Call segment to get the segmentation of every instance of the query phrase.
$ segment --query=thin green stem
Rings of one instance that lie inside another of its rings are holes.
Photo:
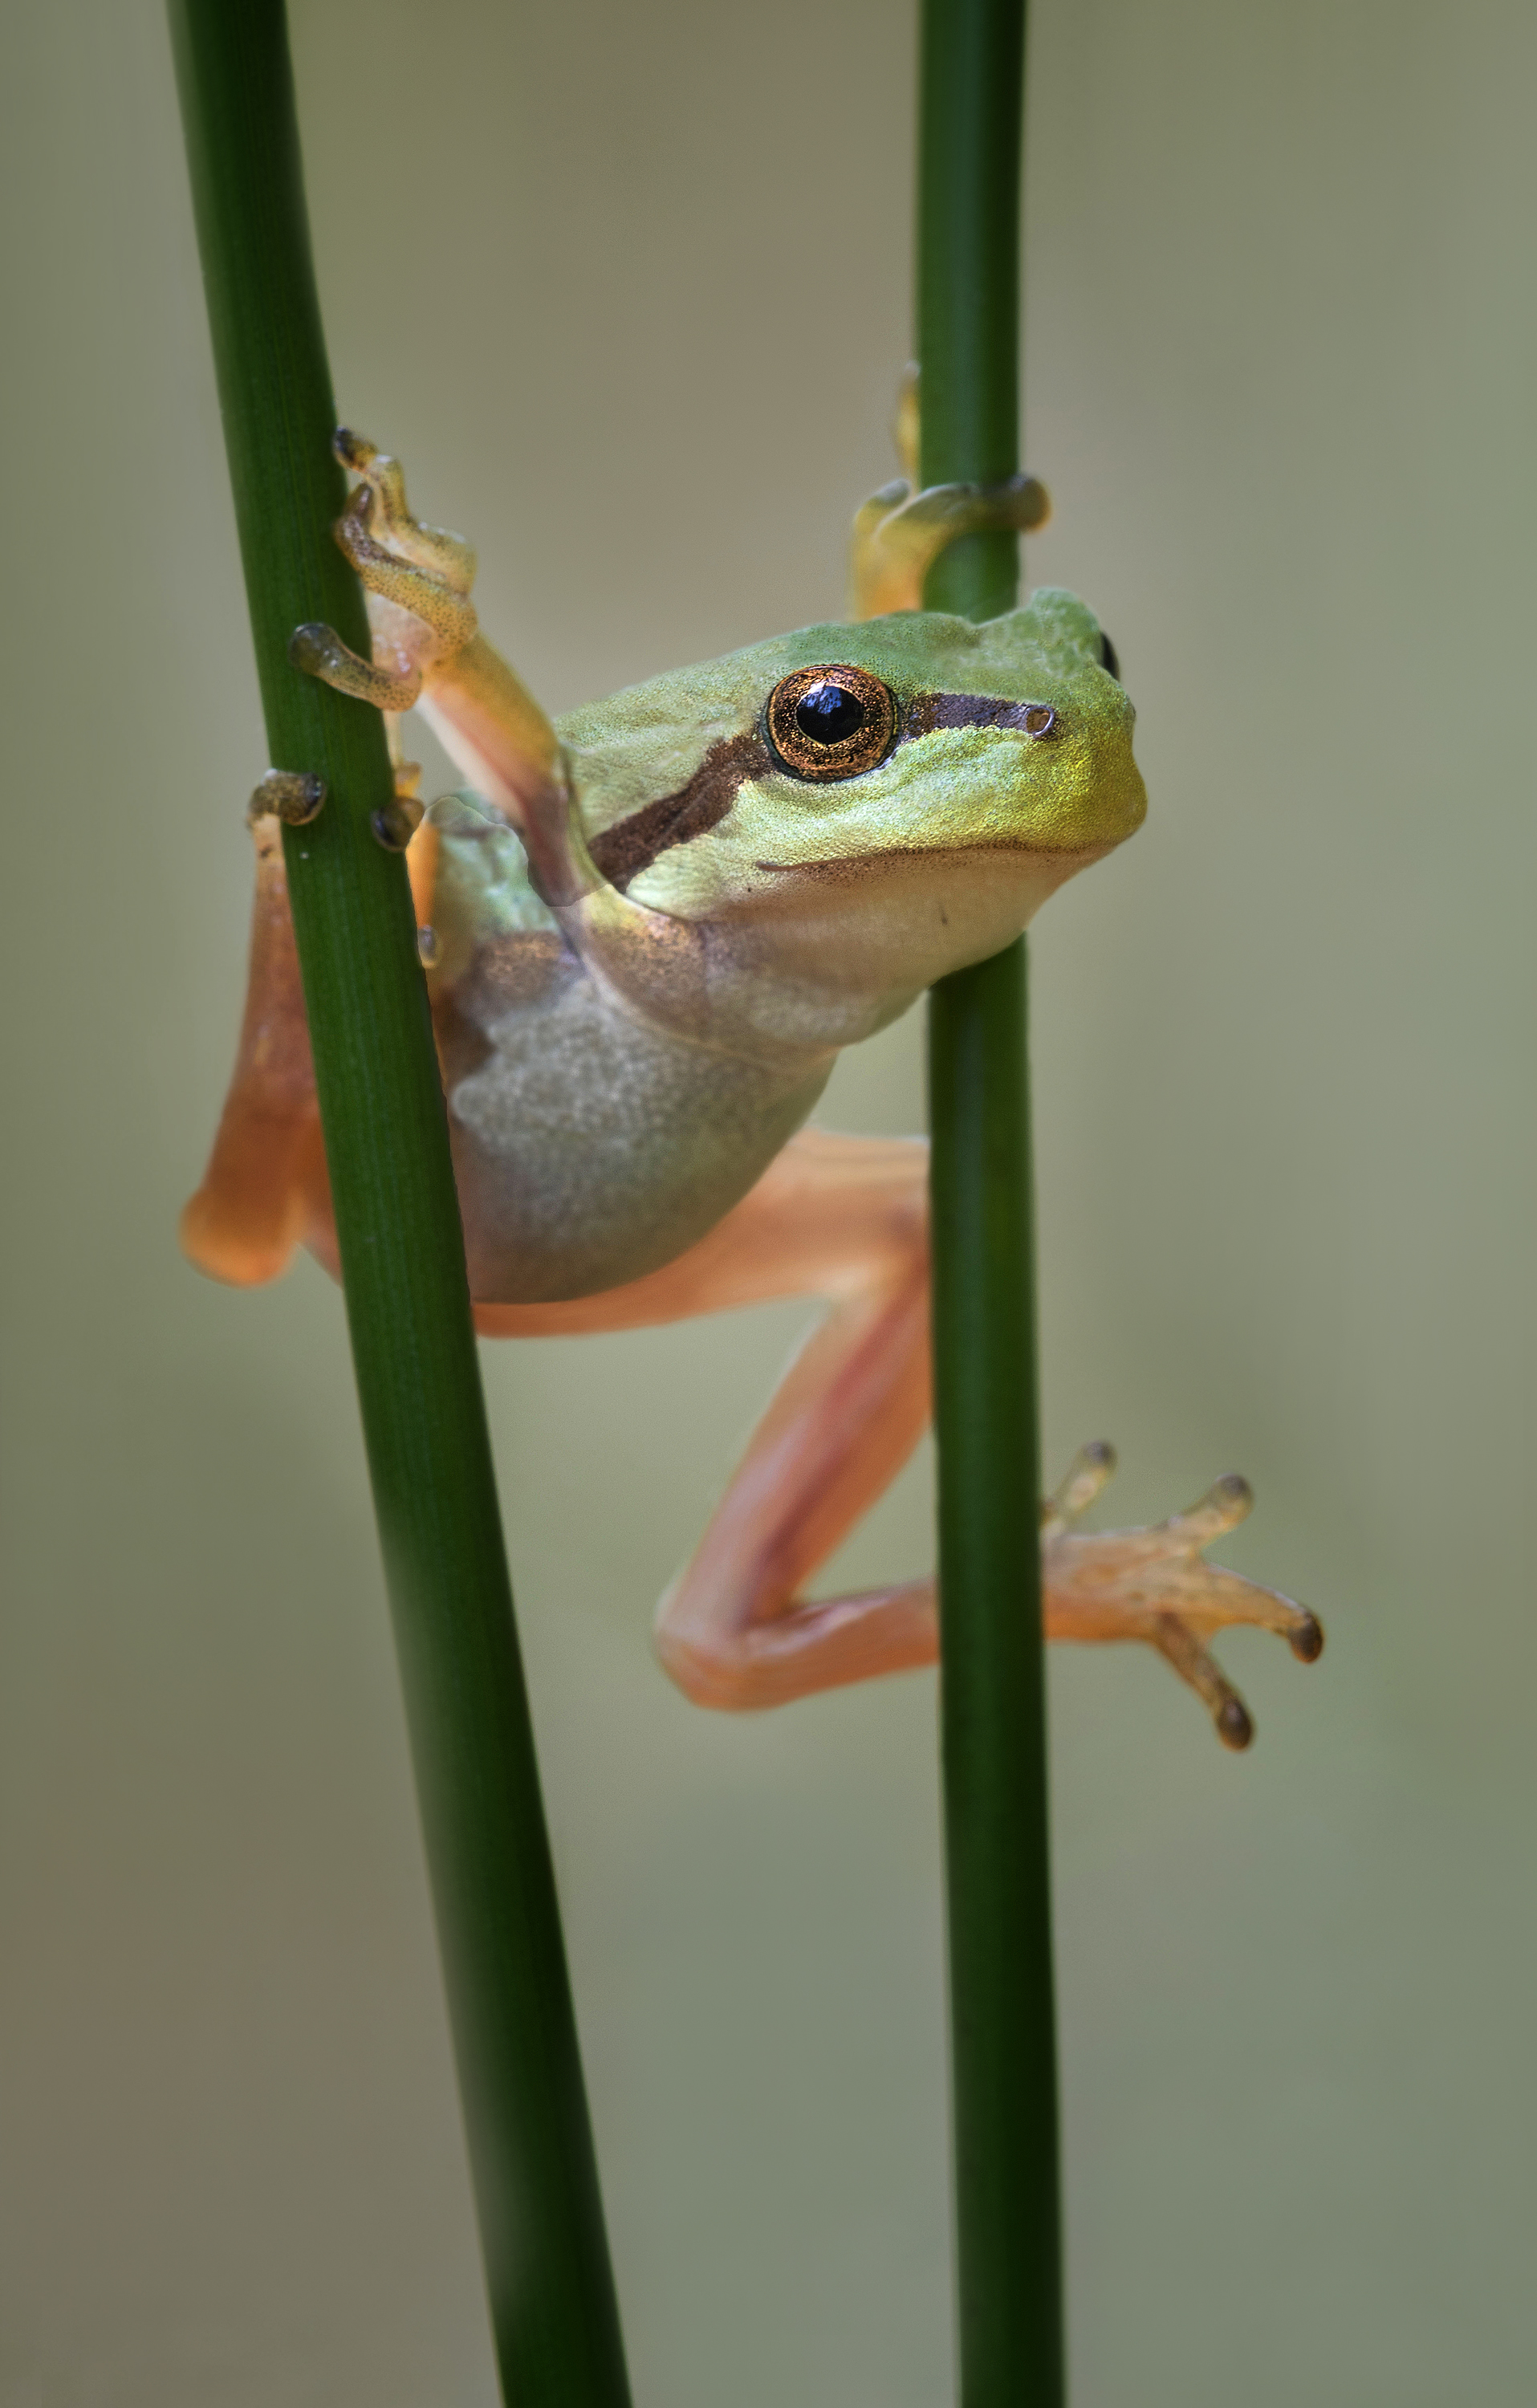
[[[282,0],[171,0],[172,29],[224,427],[272,763],[324,777],[330,796],[319,820],[284,839],[336,1216],[358,1392],[415,1762],[504,2395],[530,2408],[625,2408],[628,2395],[553,1880],[500,1526],[442,1098],[403,861],[376,843],[368,823],[393,789],[381,718],[288,666],[287,640],[299,623],[326,620],[358,651],[369,645],[362,594],[328,534],[345,496],[329,444],[335,415],[310,256]]]
[[[991,960],[941,982],[930,997],[929,1038],[943,1761],[950,1968],[961,2408],[1058,2408],[1064,2397],[1058,2141],[1038,1498],[1040,1494],[1025,943],[1023,939]],[[1018,466],[1018,238],[1025,33],[1024,0],[925,0],[922,30],[918,308],[923,482],[1003,479]],[[926,604],[981,619],[1011,608],[1016,596],[1017,544],[1011,535],[967,538],[941,557],[926,587]]]

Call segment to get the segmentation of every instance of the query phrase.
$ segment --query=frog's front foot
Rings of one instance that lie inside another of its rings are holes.
[[[902,478],[879,490],[856,513],[851,536],[849,616],[855,621],[923,607],[923,587],[928,569],[950,544],[965,535],[1010,530],[1024,533],[1039,528],[1051,515],[1047,490],[1034,477],[1017,475],[997,485],[954,483],[916,491]]]
[[[289,655],[294,665],[349,695],[395,715],[410,709],[433,673],[466,649],[477,633],[478,618],[470,595],[476,554],[458,536],[417,523],[409,509],[400,463],[381,453],[366,439],[344,428],[333,437],[337,456],[360,480],[332,533],[367,592],[373,660],[365,662],[324,623],[306,623],[290,639]]]
[[[1034,478],[1019,473],[997,484],[955,483],[920,488],[920,412],[918,369],[911,364],[901,380],[893,436],[904,474],[877,492],[856,512],[851,532],[848,615],[854,621],[923,608],[924,583],[929,568],[950,544],[968,535],[1006,531],[1027,533],[1046,523],[1052,508],[1046,489]]]
[[[269,768],[251,794],[246,814],[248,827],[255,830],[260,820],[271,816],[291,826],[309,825],[323,807],[327,793],[325,781],[314,773],[284,772]]]
[[[1041,1530],[1047,1637],[1092,1641],[1137,1638],[1156,1647],[1205,1702],[1223,1743],[1238,1751],[1249,1746],[1255,1725],[1241,1698],[1208,1653],[1204,1641],[1225,1627],[1251,1624],[1281,1633],[1301,1662],[1314,1661],[1323,1646],[1323,1631],[1314,1614],[1282,1595],[1203,1560],[1202,1549],[1245,1518],[1254,1500],[1247,1482],[1235,1473],[1224,1476],[1190,1509],[1156,1525],[1085,1536],[1070,1528],[1114,1471],[1113,1451],[1101,1444],[1084,1449],[1044,1511]]]

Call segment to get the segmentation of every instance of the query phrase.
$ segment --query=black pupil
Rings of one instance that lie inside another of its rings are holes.
[[[865,706],[858,696],[839,684],[825,681],[809,688],[797,703],[795,714],[797,725],[806,738],[826,745],[837,744],[857,734],[864,725],[867,714]]]

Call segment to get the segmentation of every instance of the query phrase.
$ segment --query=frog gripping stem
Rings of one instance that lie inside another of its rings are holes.
[[[289,641],[289,659],[294,666],[346,695],[395,716],[415,706],[428,672],[463,652],[478,633],[478,615],[469,595],[476,564],[474,550],[449,531],[420,525],[409,510],[401,465],[351,429],[338,428],[331,446],[340,464],[361,480],[332,526],[333,538],[368,595],[375,660],[366,662],[324,622],[301,624]]]
[[[955,482],[914,491],[905,478],[882,488],[856,513],[851,538],[849,615],[855,621],[923,607],[925,578],[944,551],[966,536],[1004,532],[1019,534],[1037,530],[1049,520],[1051,505],[1046,490],[1035,477],[1017,474],[993,484]]]
[[[325,623],[311,622],[299,624],[289,640],[287,654],[292,666],[331,686],[335,691],[395,715],[413,708],[422,689],[421,672],[395,674],[363,659]]]
[[[327,791],[324,780],[312,772],[297,773],[270,769],[261,778],[249,801],[246,824],[253,829],[260,820],[271,814],[285,825],[308,826],[319,814],[325,802]]]

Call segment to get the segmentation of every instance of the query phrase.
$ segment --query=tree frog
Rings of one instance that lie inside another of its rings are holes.
[[[448,1109],[477,1326],[493,1337],[621,1330],[776,1297],[816,1296],[828,1311],[780,1385],[694,1555],[660,1603],[655,1641],[667,1671],[700,1704],[747,1710],[934,1660],[939,1643],[932,1576],[812,1603],[802,1588],[908,1456],[929,1414],[926,1148],[920,1140],[857,1139],[806,1125],[840,1049],[888,1025],[933,981],[1012,941],[1056,888],[1135,832],[1146,804],[1132,750],[1133,710],[1095,613],[1056,589],[981,626],[920,608],[924,572],[948,541],[976,528],[1039,524],[1047,502],[1034,480],[917,491],[916,466],[865,505],[854,523],[852,621],[806,628],[643,683],[552,723],[477,627],[470,548],[411,516],[400,465],[343,430],[337,450],[356,481],[336,537],[368,591],[373,658],[366,663],[321,625],[295,632],[293,660],[388,714],[398,795],[375,834],[408,853]],[[336,1247],[278,826],[316,808],[315,781],[272,771],[252,798],[258,876],[248,1001],[234,1080],[204,1183],[183,1214],[183,1244],[202,1269],[237,1284],[273,1277],[300,1241],[336,1271]],[[1228,1747],[1247,1745],[1253,1723],[1205,1644],[1223,1626],[1263,1625],[1310,1661],[1323,1643],[1315,1617],[1286,1598],[1204,1561],[1201,1550],[1249,1511],[1248,1484],[1228,1475],[1190,1510],[1154,1526],[1085,1535],[1072,1528],[1114,1466],[1107,1446],[1085,1448],[1043,1512],[1046,1633],[1054,1639],[1149,1642],[1196,1691]],[[396,723],[417,706],[467,781],[423,815]],[[916,456],[911,408],[898,440]]]

